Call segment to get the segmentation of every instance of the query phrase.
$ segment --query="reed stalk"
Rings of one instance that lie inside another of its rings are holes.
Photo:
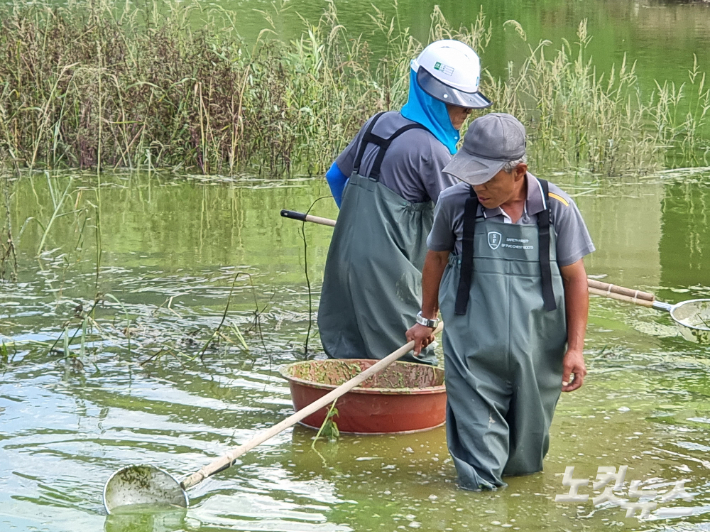
[[[43,233],[39,243],[36,256],[39,256],[42,252],[46,240],[52,226],[57,218],[69,213],[60,213],[60,212],[65,201],[73,184],[73,178],[70,178],[64,191],[60,194],[59,191],[54,189],[49,173],[47,173],[46,176],[52,202],[54,209],[50,218],[46,224],[40,224],[43,228]]]
[[[0,177],[2,184],[2,196],[5,215],[3,218],[3,225],[0,231],[0,281],[7,279],[15,282],[17,278],[17,258],[13,234],[10,206],[11,190],[10,179],[8,176]]]

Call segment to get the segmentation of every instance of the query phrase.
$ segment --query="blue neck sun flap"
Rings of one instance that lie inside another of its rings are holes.
[[[456,146],[460,137],[458,132],[451,123],[445,103],[434,98],[425,92],[416,81],[416,72],[410,68],[410,84],[408,101],[401,110],[401,114],[406,118],[419,123],[424,126],[441,142],[447,147],[452,155],[456,153]]]

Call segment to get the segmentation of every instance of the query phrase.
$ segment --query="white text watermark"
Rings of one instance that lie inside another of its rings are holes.
[[[589,493],[579,493],[591,483],[589,479],[573,479],[574,466],[567,466],[563,478],[562,485],[569,487],[569,493],[556,495],[555,502],[568,503],[584,503],[590,500],[596,507],[605,503],[626,509],[626,517],[632,517],[638,514],[638,518],[646,518],[658,505],[657,498],[662,504],[678,498],[690,502],[694,496],[685,490],[685,480],[676,481],[673,487],[663,493],[659,493],[658,490],[648,489],[641,486],[642,482],[638,480],[631,480],[628,487],[628,498],[619,497],[614,491],[623,490],[628,466],[620,466],[618,472],[614,466],[599,466],[596,479],[592,484],[592,490],[604,490],[598,496],[590,498]],[[694,509],[685,507],[675,507],[671,508],[659,508],[655,516],[672,518],[692,515]]]

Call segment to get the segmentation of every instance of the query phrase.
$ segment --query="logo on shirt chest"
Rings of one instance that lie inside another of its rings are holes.
[[[500,245],[502,241],[502,237],[501,233],[497,232],[488,232],[488,241],[489,247],[493,250],[497,250]]]
[[[487,232],[487,239],[489,247],[493,250],[497,250],[499,247],[508,249],[523,250],[533,250],[534,246],[530,244],[529,238],[506,238],[504,243],[503,241],[502,234],[498,232]]]

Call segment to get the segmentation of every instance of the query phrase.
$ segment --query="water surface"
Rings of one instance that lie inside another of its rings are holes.
[[[709,358],[707,349],[682,340],[667,314],[593,297],[586,353],[591,372],[582,390],[562,397],[552,429],[552,444],[543,473],[510,480],[509,488],[485,494],[457,490],[454,469],[446,449],[444,428],[410,435],[368,437],[344,435],[335,443],[312,443],[313,431],[296,426],[254,449],[230,468],[190,490],[191,508],[184,513],[106,519],[101,500],[103,485],[114,470],[131,463],[154,464],[181,478],[292,414],[289,390],[276,368],[303,358],[310,323],[305,258],[315,310],[331,228],[305,225],[306,249],[300,235],[301,223],[279,217],[281,207],[304,211],[328,191],[322,179],[185,178],[156,174],[122,174],[97,176],[84,174],[46,175],[39,173],[15,180],[10,205],[18,249],[18,282],[0,284],[0,338],[8,350],[0,378],[0,529],[58,532],[81,530],[241,530],[328,531],[369,530],[556,529],[703,530],[710,514]],[[663,172],[655,176],[611,181],[540,172],[575,196],[598,249],[587,261],[588,273],[608,281],[651,291],[669,303],[710,296],[710,224],[703,208],[710,200],[709,173]],[[644,480],[642,487],[665,492],[683,478],[694,500],[659,503],[649,519],[626,518],[624,510],[606,505],[554,503],[555,495],[568,492],[561,479],[567,466],[575,466],[575,478],[595,478],[598,466],[628,466],[627,483],[616,495],[628,498],[629,480]],[[312,211],[324,217],[338,216],[331,198],[318,201]],[[322,356],[316,329],[310,328],[307,356]],[[97,293],[104,294],[84,332],[80,326]],[[63,190],[67,194],[40,248],[40,243]],[[684,506],[690,516],[668,518],[662,511]],[[223,317],[230,300],[218,343],[205,347]],[[65,357],[64,342],[76,334]]]

